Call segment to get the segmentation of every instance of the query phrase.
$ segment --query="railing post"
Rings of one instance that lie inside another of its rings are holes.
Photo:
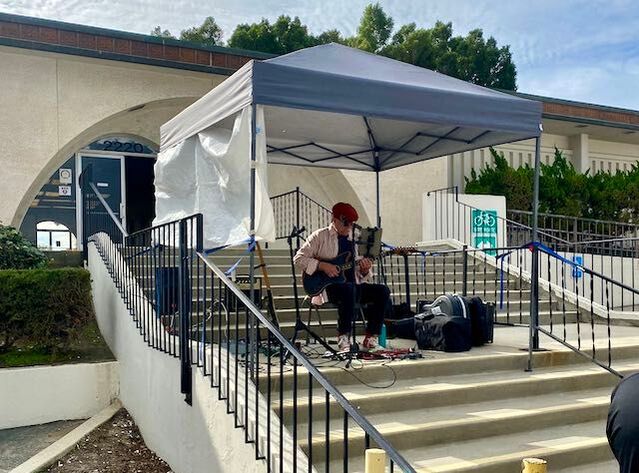
[[[464,245],[463,248],[463,281],[462,294],[463,296],[467,296],[467,292],[468,272],[468,245]]]
[[[538,311],[539,294],[538,296],[539,278],[538,243],[539,193],[541,141],[541,135],[535,139],[535,160],[533,190],[533,196],[532,217],[533,221],[531,238],[532,252],[531,285],[530,311],[529,332],[529,357],[527,370],[532,372],[533,366],[533,350],[539,350]]]
[[[299,231],[300,227],[300,190],[299,185],[296,189],[296,227]],[[296,247],[298,251],[300,247],[300,235],[298,232],[296,239]]]
[[[531,280],[530,318],[529,323],[529,333],[530,337],[529,342],[529,357],[527,371],[532,371],[532,352],[539,349],[539,318],[539,265],[539,252],[536,244],[533,244],[532,251]]]
[[[410,279],[409,270],[408,255],[409,254],[405,253],[401,256],[403,256],[404,264],[405,284],[406,288],[406,302],[409,309],[411,305],[410,294]]]
[[[79,179],[80,179],[81,196],[78,197],[80,200],[82,208],[82,220],[81,224],[82,228],[81,241],[83,254],[83,258],[86,262],[88,258],[88,232],[87,228],[89,223],[89,213],[87,197],[88,182],[91,180],[92,166],[90,165],[81,172]]]
[[[180,323],[179,330],[180,359],[181,373],[181,391],[185,396],[185,402],[192,406],[192,385],[191,356],[189,342],[190,310],[191,308],[191,292],[189,286],[188,255],[187,230],[186,219],[179,220],[179,291],[179,319]]]

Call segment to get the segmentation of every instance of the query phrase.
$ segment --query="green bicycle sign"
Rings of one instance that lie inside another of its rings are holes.
[[[497,248],[497,239],[498,235],[497,222],[497,210],[487,210],[473,209],[471,217],[471,237],[472,245],[477,248],[486,249]],[[486,251],[489,254],[495,253]]]

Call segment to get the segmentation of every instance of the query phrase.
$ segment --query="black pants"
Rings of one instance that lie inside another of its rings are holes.
[[[364,314],[367,322],[366,329],[367,333],[374,335],[379,335],[384,318],[387,312],[390,308],[390,292],[387,286],[380,284],[364,284],[356,285],[352,283],[345,283],[341,284],[333,284],[327,287],[327,293],[329,301],[338,305],[338,312],[339,316],[338,327],[339,334],[351,333],[352,322],[357,313],[353,314],[353,290],[355,290],[355,301],[364,306]]]

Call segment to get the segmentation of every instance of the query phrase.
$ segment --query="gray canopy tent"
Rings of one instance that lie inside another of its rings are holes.
[[[242,111],[250,108],[250,171],[246,177],[250,182],[249,236],[256,236],[256,181],[259,134],[265,136],[266,160],[270,163],[371,171],[376,173],[377,223],[380,224],[379,173],[385,170],[464,151],[532,138],[536,140],[532,239],[537,240],[537,224],[541,121],[542,103],[491,90],[418,67],[337,44],[328,44],[298,51],[261,62],[251,61],[199,100],[161,127],[160,167],[161,155],[213,126],[230,126],[230,121]]]
[[[377,174],[377,215],[379,221],[379,172],[389,169],[464,151],[532,138],[537,138],[536,170],[538,166],[542,103],[488,89],[419,67],[333,43],[302,50],[261,62],[251,61],[161,128],[161,149],[166,150],[208,128],[225,121],[246,107],[252,107],[253,137],[256,129],[256,106],[263,106],[268,163],[373,171]]]

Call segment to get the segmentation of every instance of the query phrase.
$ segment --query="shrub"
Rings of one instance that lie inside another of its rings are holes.
[[[47,266],[47,258],[44,253],[23,237],[18,230],[10,226],[5,226],[0,224],[0,270],[5,269],[22,269],[41,268]]]
[[[7,350],[18,341],[32,344],[50,351],[65,350],[70,342],[76,339],[79,331],[94,317],[91,294],[90,275],[86,270],[78,268],[59,269],[13,270],[0,270],[0,352]]]
[[[540,211],[571,216],[634,223],[639,222],[639,166],[633,165],[631,169],[613,174],[600,171],[592,176],[589,172],[582,174],[576,171],[573,165],[565,158],[560,150],[555,148],[554,161],[549,165],[542,163],[540,167]],[[531,211],[532,205],[533,169],[528,165],[516,169],[510,166],[504,156],[491,148],[491,154],[495,162],[494,166],[485,167],[478,174],[473,170],[470,178],[466,178],[466,193],[478,194],[504,195],[509,209],[524,210]]]

